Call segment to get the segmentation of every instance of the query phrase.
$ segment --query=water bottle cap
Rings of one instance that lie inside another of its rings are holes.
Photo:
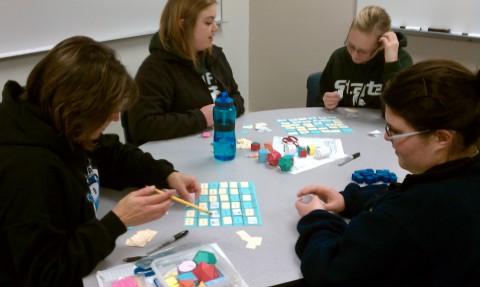
[[[227,92],[223,91],[219,96],[218,95],[215,101],[215,105],[221,106],[223,107],[227,107],[235,105],[233,99],[228,96]]]

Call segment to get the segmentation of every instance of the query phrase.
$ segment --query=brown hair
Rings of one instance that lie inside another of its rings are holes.
[[[193,31],[199,14],[204,10],[212,5],[216,4],[216,0],[168,0],[163,10],[160,22],[159,38],[163,46],[168,50],[174,49],[172,50],[181,57],[192,61],[195,66],[197,66],[199,59],[195,50],[192,45]],[[183,19],[183,25],[179,24]]]
[[[22,100],[30,101],[39,106],[42,116],[61,136],[65,137],[72,147],[76,144],[80,144],[86,151],[95,149],[95,143],[89,138],[91,134],[103,126],[114,113],[133,105],[138,97],[138,91],[135,83],[124,67],[116,58],[115,51],[87,37],[76,36],[67,39],[56,45],[33,69],[27,78],[26,91],[22,96]]]
[[[435,130],[442,129],[453,130],[457,139],[457,144],[453,147],[452,152],[460,152],[464,151],[473,145],[478,145],[480,136],[480,83],[480,70],[476,74],[459,64],[449,60],[428,60],[417,63],[403,70],[388,83],[382,96],[384,102],[391,110],[404,119],[416,130]]]
[[[391,21],[390,17],[386,11],[381,7],[372,5],[364,7],[360,12],[358,12],[351,24],[350,29],[355,28],[362,32],[367,33],[374,33],[378,37],[391,30]]]

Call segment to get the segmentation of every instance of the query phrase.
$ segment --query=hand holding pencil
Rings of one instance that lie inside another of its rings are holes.
[[[189,175],[177,172],[172,172],[167,178],[167,184],[169,188],[176,190],[180,198],[191,202],[191,194],[194,193],[195,195],[195,200],[199,197],[201,189],[197,180],[194,176]]]
[[[140,225],[160,218],[166,214],[169,208],[171,201],[171,196],[173,195],[173,191],[167,191],[161,194],[155,194],[155,186],[147,186],[147,187],[131,192],[119,201],[116,207],[112,211],[122,222],[127,227]]]
[[[210,211],[203,209],[200,207],[182,199],[173,195],[171,195],[170,198],[171,199],[178,202],[186,205],[193,208],[198,210],[202,212],[210,215],[212,214]],[[168,190],[166,189],[158,190],[160,189],[155,189],[155,192],[162,194],[167,194]]]

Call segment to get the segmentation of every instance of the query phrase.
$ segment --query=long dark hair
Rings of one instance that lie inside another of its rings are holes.
[[[475,73],[458,63],[448,60],[435,59],[420,62],[403,70],[387,84],[382,97],[385,104],[397,114],[406,120],[415,130],[434,130],[443,129],[455,131],[456,135],[459,140],[456,146],[457,151],[463,151],[472,146],[479,144],[480,132],[480,71]]]

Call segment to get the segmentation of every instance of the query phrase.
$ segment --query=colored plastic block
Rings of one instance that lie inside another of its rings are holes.
[[[260,150],[261,146],[260,143],[256,142],[252,142],[251,145],[251,151],[256,151]]]
[[[179,274],[190,273],[193,271],[197,264],[193,261],[191,260],[187,260],[182,262],[177,266],[177,270]],[[192,278],[185,278],[188,279],[194,279]]]
[[[291,156],[285,155],[287,156],[284,156],[280,159],[278,164],[282,171],[290,171],[293,165],[293,159]]]
[[[259,162],[265,163],[266,161],[267,163],[268,150],[266,149],[260,149],[258,152],[258,158]]]
[[[396,183],[397,181],[398,180],[396,175],[392,176],[391,177],[390,182],[392,183]]]
[[[212,253],[207,251],[203,251],[202,250],[198,251],[193,260],[198,266],[201,262],[204,262],[210,264],[215,264],[217,261],[215,255]],[[203,281],[202,279],[201,281]]]
[[[267,143],[264,143],[264,148],[270,152],[273,151],[273,146],[271,142]]]
[[[301,147],[299,148],[298,149],[298,156],[301,157],[307,157],[308,153],[306,149]]]
[[[205,286],[212,286],[220,283],[224,281],[225,281],[225,277],[221,276],[221,277],[215,279],[207,282],[205,282]],[[198,286],[200,287],[200,285]]]
[[[180,286],[181,284],[182,283],[180,282],[185,281],[185,284],[190,284],[187,282],[192,281],[194,285],[195,286],[199,281],[195,274],[194,276],[193,270],[194,271],[196,267],[192,270],[192,272],[183,273],[178,275],[177,278]],[[187,285],[185,286],[190,286],[188,285]]]
[[[281,157],[281,154],[278,152],[274,150],[272,150],[267,156],[267,160],[270,165],[274,166],[278,166],[278,163]]]
[[[352,180],[360,184],[363,183],[369,184],[373,184],[378,182],[391,183],[397,182],[397,177],[395,173],[391,172],[387,169],[377,169],[374,173],[374,169],[364,169],[362,170],[357,170],[352,173]]]
[[[352,180],[360,184],[365,182],[365,178],[360,174],[357,173],[353,173],[352,176]]]
[[[178,280],[178,286],[181,287],[195,287],[196,285],[194,280]]]
[[[140,282],[139,284],[134,276],[130,276],[119,280],[112,283],[111,287],[134,287],[139,286]]]
[[[194,270],[193,272],[198,279],[199,281],[206,282],[213,280],[219,277],[220,277],[218,272],[216,269],[215,265],[206,263],[207,262],[201,262]]]

